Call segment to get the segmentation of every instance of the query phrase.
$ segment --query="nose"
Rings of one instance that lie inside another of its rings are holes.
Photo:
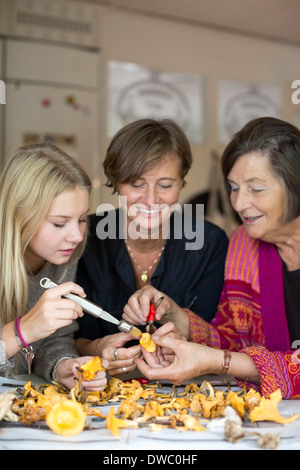
[[[83,240],[84,236],[85,228],[83,229],[78,223],[74,223],[70,228],[70,229],[67,235],[67,240],[70,242],[78,244],[79,243]]]
[[[143,199],[145,204],[147,207],[151,207],[151,205],[158,204],[160,199],[157,191],[155,185],[154,187],[150,186],[149,185],[145,191]]]
[[[243,212],[246,209],[251,205],[251,195],[246,191],[238,190],[240,191],[232,192],[231,195],[231,203],[234,210],[239,213]]]

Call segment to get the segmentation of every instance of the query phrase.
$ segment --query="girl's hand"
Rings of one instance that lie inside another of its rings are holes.
[[[70,390],[75,384],[75,378],[79,378],[79,374],[77,368],[92,359],[94,357],[88,356],[84,356],[82,357],[66,359],[61,360],[57,365],[55,373],[55,380],[63,385]],[[92,391],[100,390],[104,390],[105,386],[107,383],[106,371],[97,372],[94,379],[89,381],[82,381],[81,383],[84,389]],[[103,359],[102,362],[104,368],[106,369],[108,365],[107,361]]]
[[[76,301],[64,298],[63,296],[69,293],[73,293],[85,298],[84,290],[80,286],[73,282],[67,282],[45,291],[32,309],[20,319],[20,330],[25,341],[29,344],[47,337],[60,328],[70,325],[74,320],[83,315],[82,307]]]

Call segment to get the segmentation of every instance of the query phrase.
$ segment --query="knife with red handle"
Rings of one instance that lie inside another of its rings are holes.
[[[149,326],[149,332],[151,335],[155,332],[155,328],[153,324],[155,319],[155,316],[157,309],[161,303],[164,298],[162,295],[155,303],[154,303],[150,305],[149,314],[147,318],[147,323]]]

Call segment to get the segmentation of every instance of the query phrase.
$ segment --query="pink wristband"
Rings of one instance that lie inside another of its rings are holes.
[[[24,339],[21,334],[20,329],[20,322],[21,316],[20,316],[18,317],[17,317],[16,321],[15,325],[16,323],[16,329],[19,337],[22,343],[25,348],[30,348],[30,345],[26,343]]]

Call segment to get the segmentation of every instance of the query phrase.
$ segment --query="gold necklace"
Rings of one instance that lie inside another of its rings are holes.
[[[160,252],[156,258],[152,263],[147,269],[148,270],[143,270],[142,268],[136,259],[133,253],[128,244],[126,238],[124,241],[130,256],[139,269],[142,273],[140,276],[141,280],[145,283],[148,281],[149,277],[148,272],[152,270],[152,268],[156,265],[160,258],[164,249],[164,245],[162,248]]]

